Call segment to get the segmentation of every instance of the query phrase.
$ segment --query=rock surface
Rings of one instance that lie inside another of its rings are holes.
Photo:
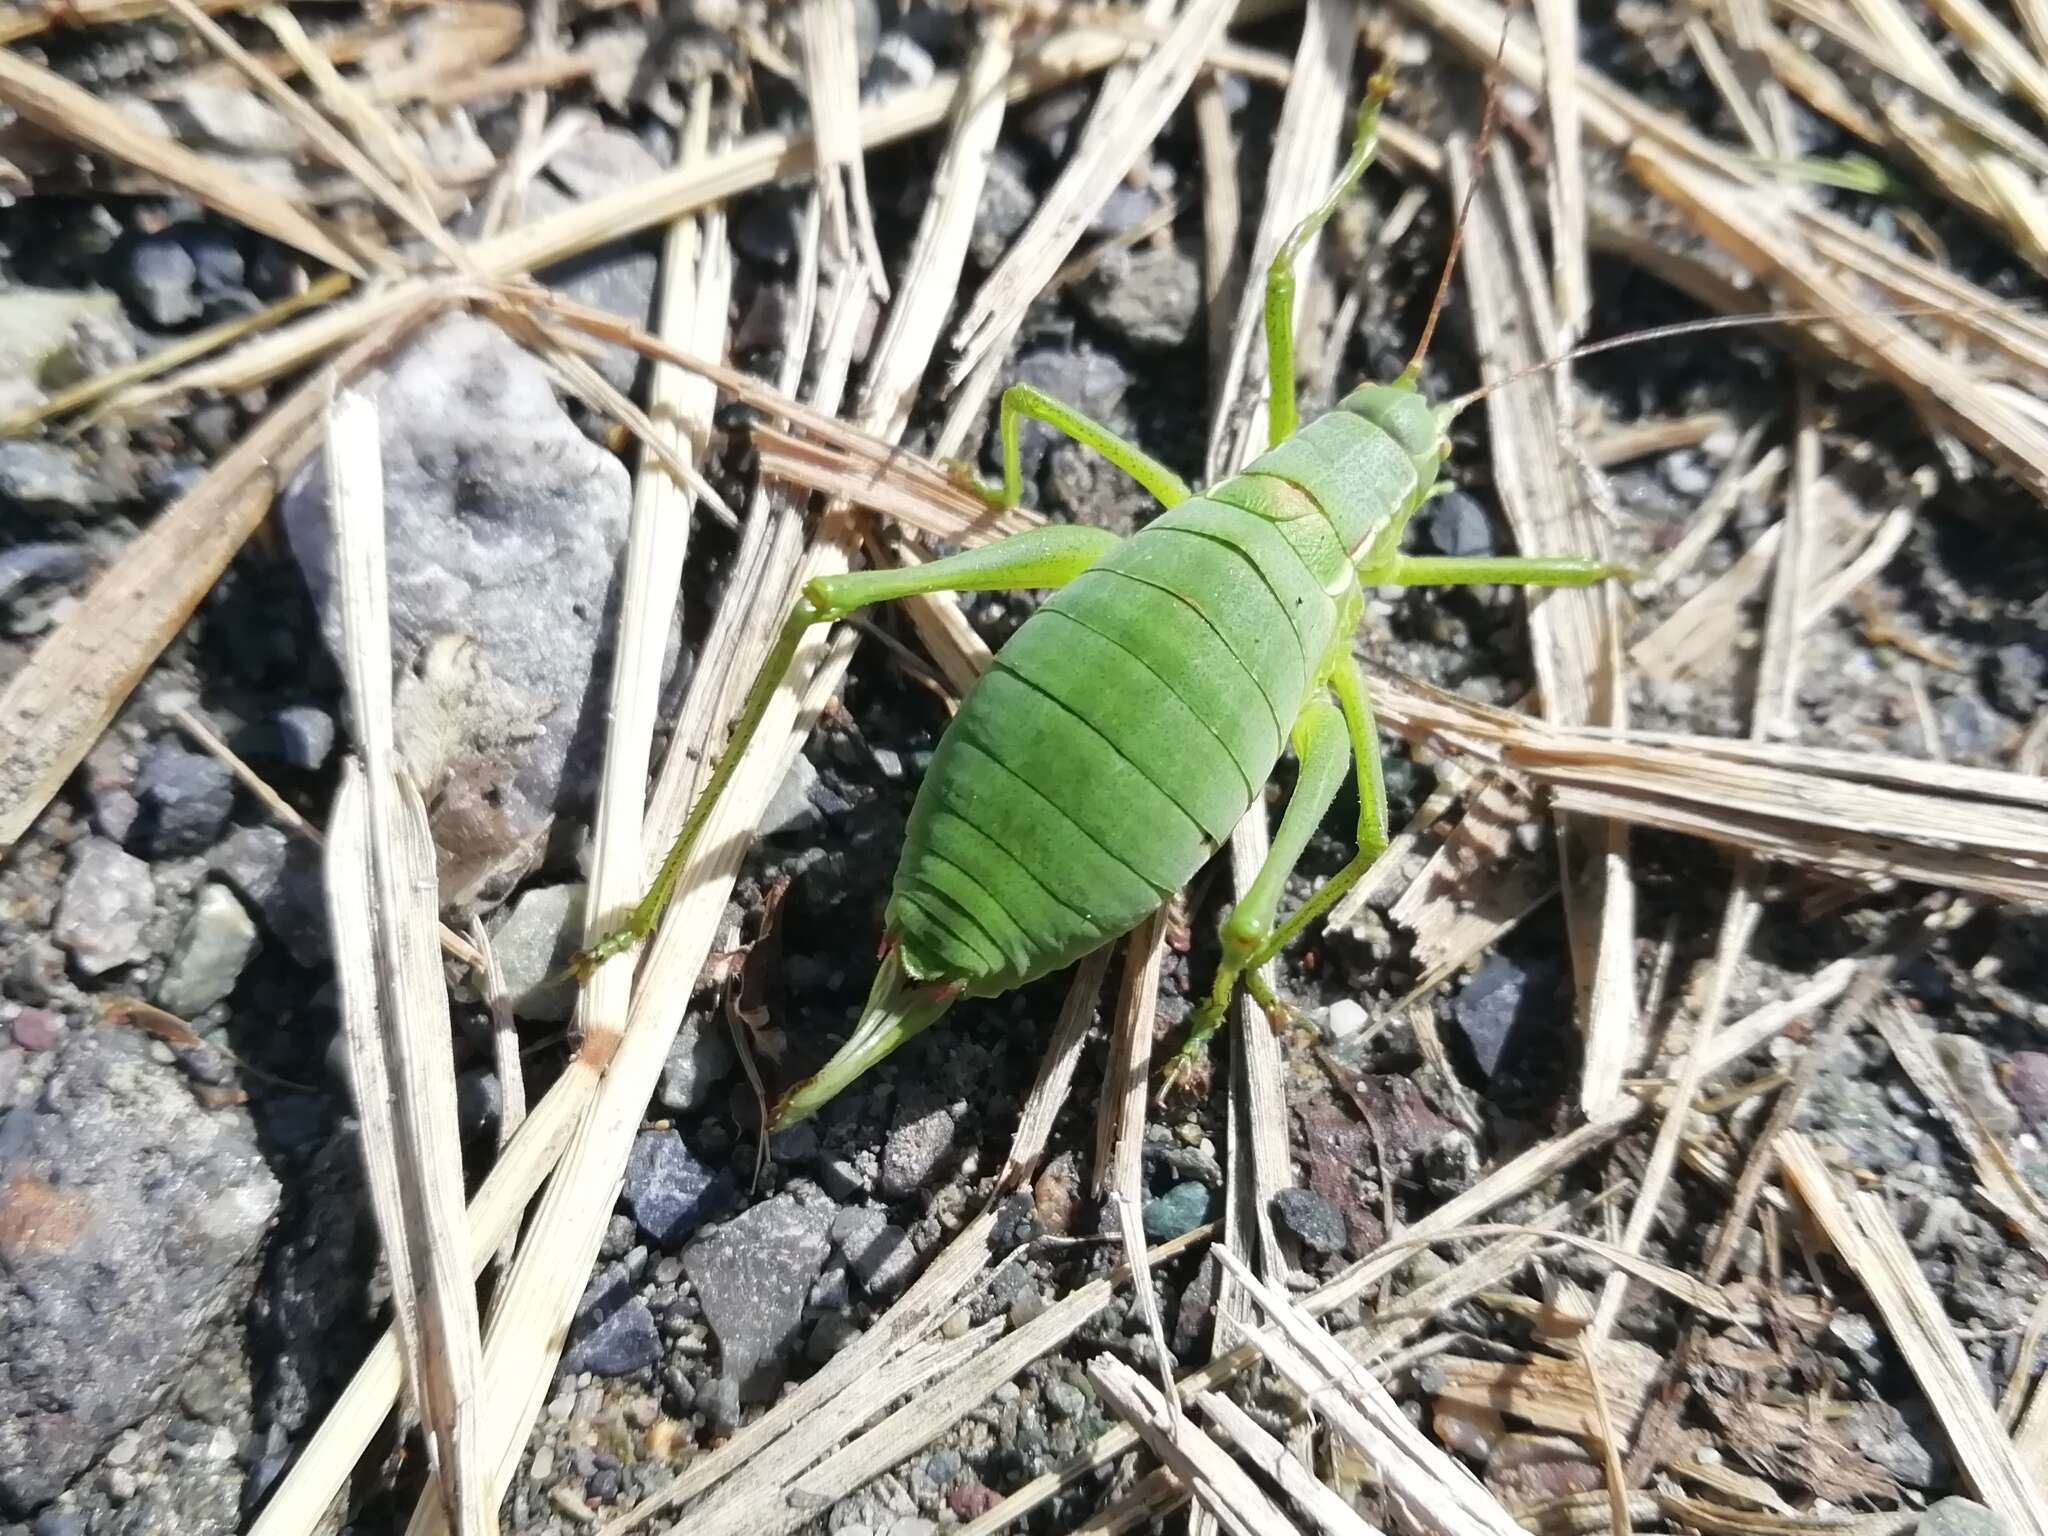
[[[54,928],[55,939],[69,951],[76,966],[93,977],[141,957],[141,934],[155,907],[154,889],[149,866],[106,839],[94,837],[79,843],[64,885]]]
[[[279,1193],[246,1110],[200,1108],[177,1070],[152,1061],[145,1041],[128,1031],[94,1030],[71,1036],[40,1099],[0,1121],[0,1510],[20,1518],[53,1498],[151,1404],[212,1318],[245,1304],[250,1280],[245,1263],[276,1211]]]
[[[539,363],[485,321],[454,315],[425,330],[393,367],[366,386],[380,404],[400,747],[428,795],[446,902],[458,904],[515,880],[535,864],[559,804],[583,792],[602,720],[601,661],[630,506],[628,478],[620,462],[584,436],[560,406]],[[330,647],[340,635],[326,494],[317,466],[309,466],[284,497],[284,518],[292,546],[319,604]]]
[[[257,931],[253,921],[225,885],[206,883],[180,934],[164,976],[157,989],[157,1002],[165,1009],[186,1019],[202,1013],[228,997],[257,946]]]
[[[682,1255],[684,1268],[698,1295],[705,1319],[720,1344],[722,1377],[736,1382],[742,1400],[759,1402],[773,1396],[784,1379],[786,1363],[798,1343],[807,1292],[829,1253],[834,1207],[828,1200],[784,1194],[754,1206],[717,1230],[695,1241]]]

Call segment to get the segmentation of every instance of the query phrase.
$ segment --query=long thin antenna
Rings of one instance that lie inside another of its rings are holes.
[[[1646,342],[1724,331],[1760,328],[1771,325],[1805,325],[1840,322],[1840,316],[1828,311],[1815,309],[1762,312],[1729,316],[1716,316],[1662,325],[1579,345],[1543,359],[1453,399],[1444,408],[1452,417],[1498,390],[1567,363]],[[1870,312],[1880,318],[1956,314],[1955,305],[1895,306]]]
[[[1419,379],[1421,368],[1446,304],[1470,213],[1486,159],[1500,119],[1501,80],[1512,15],[1512,5],[1504,13],[1493,61],[1489,67],[1480,128],[1472,154],[1472,175],[1462,199],[1451,234],[1449,247],[1420,337],[1397,382],[1412,384]]]

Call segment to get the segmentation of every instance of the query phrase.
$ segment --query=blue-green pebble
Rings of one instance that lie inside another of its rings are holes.
[[[1205,1222],[1210,1217],[1211,1193],[1201,1182],[1190,1181],[1175,1186],[1162,1195],[1146,1202],[1142,1211],[1143,1227],[1147,1238],[1155,1242],[1164,1242],[1180,1236]]]

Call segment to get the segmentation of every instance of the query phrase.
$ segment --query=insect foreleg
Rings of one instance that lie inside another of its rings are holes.
[[[725,748],[650,887],[622,924],[571,963],[578,977],[586,977],[604,960],[633,948],[650,934],[668,903],[692,848],[756,732],[808,629],[817,624],[833,622],[867,606],[904,597],[948,591],[1030,590],[1061,587],[1106,555],[1120,541],[1114,533],[1088,526],[1049,525],[911,568],[851,572],[818,578],[809,583],[796,603],[750,691]]]
[[[1346,194],[1358,183],[1376,155],[1381,109],[1392,88],[1392,74],[1383,70],[1371,79],[1360,111],[1354,148],[1325,199],[1294,228],[1280,246],[1268,268],[1264,309],[1270,391],[1268,410],[1268,447],[1275,446],[1294,434],[1298,425],[1294,355],[1293,314],[1296,284],[1292,266],[1301,251],[1334,214]]]
[[[1022,504],[1021,429],[1024,418],[1039,421],[1110,460],[1169,510],[1188,498],[1192,491],[1179,476],[1138,447],[1082,412],[1028,384],[1017,383],[1004,390],[998,415],[1004,477],[1000,486],[990,486],[967,475],[974,487],[992,502],[1006,508]]]
[[[1626,572],[1610,562],[1578,557],[1430,557],[1400,556],[1381,570],[1360,572],[1363,585],[1431,586],[1492,584],[1555,587],[1583,587]]]

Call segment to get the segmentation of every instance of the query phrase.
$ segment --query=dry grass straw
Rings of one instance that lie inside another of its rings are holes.
[[[1010,331],[1012,320],[1041,292],[1121,178],[1155,138],[1188,89],[1209,48],[1220,37],[1233,9],[1232,0],[1192,0],[1166,35],[1096,112],[1057,182],[1041,199],[1039,208],[1006,257],[975,294],[955,332],[951,381],[957,386]]]
[[[1871,369],[1899,389],[1932,424],[1949,431],[2003,469],[2037,498],[2048,500],[2048,423],[2041,422],[1970,362],[1952,357],[1905,328],[1870,299],[1867,286],[1883,272],[1939,271],[1895,255],[1879,257],[1867,235],[1780,192],[1752,167],[1615,86],[1595,70],[1578,70],[1585,129],[1594,140],[1618,154],[1635,178],[1674,206],[1694,228],[1758,283],[1770,286],[1800,308],[1822,311],[1833,323],[1813,330],[1814,339],[1835,356]],[[1506,15],[1494,0],[1405,0],[1410,10],[1455,42],[1475,62],[1492,58]],[[1524,26],[1511,26],[1502,62],[1510,76],[1530,89],[1541,89],[1543,60]],[[2015,320],[2012,307],[1946,273],[1940,282],[1957,296],[1949,324],[1971,324],[1977,314]],[[1845,246],[1861,253],[1854,264],[1841,260]]]
[[[1590,824],[1562,815],[1557,820],[1559,863],[1585,1042],[1580,1108],[1597,1113],[1616,1093],[1634,1045],[1635,888],[1624,823]],[[1554,371],[1494,389],[1487,399],[1495,482],[1519,551],[1526,555],[1606,556],[1609,540],[1586,481],[1595,473],[1575,451],[1564,375]],[[1533,218],[1508,146],[1497,141],[1487,162],[1473,169],[1480,194],[1470,199],[1465,265],[1484,382],[1490,386],[1539,363],[1577,322],[1556,317],[1536,249]],[[1578,589],[1538,590],[1528,600],[1531,647],[1545,719],[1563,725],[1627,726],[1627,682],[1621,658],[1621,618],[1611,583]],[[1463,200],[1462,155],[1453,154],[1452,179]]]
[[[198,202],[356,279],[366,277],[366,267],[343,234],[302,211],[286,197],[176,143],[137,126],[108,103],[16,53],[0,48],[0,99],[46,131],[81,142],[102,153],[132,165],[193,196]]]
[[[693,507],[691,492],[650,449],[637,467],[623,568],[619,632],[611,671],[603,768],[593,820],[593,848],[583,942],[596,944],[642,892],[649,855],[642,836],[648,777],[670,627],[680,596]],[[733,267],[721,210],[673,223],[663,241],[658,325],[668,341],[688,350],[723,356]],[[659,363],[652,371],[648,412],[671,455],[689,458],[702,451],[709,432],[716,391],[703,379]],[[597,969],[577,998],[577,1028],[580,1039],[616,1040],[626,1025],[634,968],[633,957],[619,954]],[[683,161],[700,160],[708,152],[712,112],[709,82],[694,93],[682,148]]]
[[[1290,1520],[1236,1461],[1178,1412],[1132,1369],[1112,1355],[1098,1355],[1087,1367],[1087,1375],[1104,1402],[1136,1430],[1149,1449],[1185,1483],[1212,1517],[1235,1536],[1301,1536],[1300,1528]]]
[[[2048,1209],[1992,1132],[1981,1121],[1937,1051],[1933,1031],[1895,998],[1880,1003],[1872,1012],[1872,1021],[1902,1069],[1945,1121],[1970,1158],[1983,1202],[2032,1247],[2037,1256],[2048,1260]]]
[[[1625,739],[1591,728],[1562,728],[1467,702],[1409,679],[1378,678],[1372,691],[1382,719],[1415,742],[1483,759],[1544,787],[1561,806],[1697,837],[1758,857],[1832,872],[1859,883],[1899,880],[2023,901],[2048,897],[2048,785],[2022,774],[1963,768],[1882,754],[1644,731]]]
[[[1874,1193],[1844,1194],[1812,1141],[1789,1131],[1778,1142],[1784,1175],[1845,1266],[1866,1291],[1923,1390],[1972,1491],[2015,1536],[2041,1536],[2048,1531],[2048,1505],[2001,1425],[1938,1298],[1897,1228],[1883,1196]]]
[[[314,450],[327,400],[338,383],[351,379],[426,316],[411,306],[285,398],[198,483],[137,534],[0,692],[0,851],[21,837],[114,717],[120,705],[202,600],[249,534],[263,521],[281,487]]]
[[[489,280],[513,277],[701,211],[755,187],[808,174],[815,167],[815,146],[809,137],[769,131],[751,136],[697,164],[679,167],[654,180],[593,199],[466,247],[469,265]],[[307,364],[421,298],[435,280],[408,278],[333,308],[207,365],[189,369],[160,386],[165,391],[210,389],[233,394]],[[1010,100],[1038,94],[1100,71],[1128,51],[1132,41],[1116,33],[1077,27],[1021,53],[1002,86]],[[960,77],[944,72],[926,84],[862,108],[862,144],[869,149],[922,133],[946,120],[957,100]],[[136,405],[149,396],[135,395],[128,402]]]
[[[1307,1311],[1317,1316],[1354,1303],[1409,1264],[1413,1243],[1446,1241],[1505,1203],[1527,1195],[1595,1151],[1612,1143],[1654,1100],[1625,1095],[1603,1117],[1532,1148],[1484,1176],[1477,1184],[1410,1226],[1399,1247],[1385,1246],[1332,1278],[1306,1300]],[[1505,1277],[1504,1264],[1523,1262],[1563,1213],[1553,1210],[1405,1298],[1406,1305],[1382,1307],[1380,1318],[1345,1337],[1346,1348],[1361,1358],[1392,1350],[1458,1302]],[[992,1536],[1130,1451],[1138,1443],[1135,1430],[1113,1429],[1056,1467],[1018,1488],[987,1514],[963,1527],[957,1536]],[[1854,967],[1845,960],[1829,967],[1795,994],[1760,1008],[1717,1036],[1713,1049],[1714,1069],[1725,1068],[1841,996]],[[1217,1389],[1238,1378],[1261,1358],[1255,1345],[1243,1344],[1180,1377],[1184,1395]]]
[[[449,1008],[436,945],[438,880],[426,809],[398,754],[391,702],[391,639],[384,558],[385,533],[379,420],[369,398],[344,391],[328,409],[326,459],[347,684],[358,741],[343,776],[328,829],[326,887],[343,1024],[372,1200],[390,1273],[413,1410],[422,1423],[440,1506],[460,1536],[489,1536],[497,1530],[498,1489],[478,1458],[477,1428],[482,1341],[470,1268]]]
[[[838,252],[845,261],[859,263],[878,298],[887,299],[888,285],[874,231],[859,129],[859,65],[852,0],[801,0],[796,19],[806,92],[817,148],[816,185],[821,189],[827,219]]]
[[[1269,1327],[1253,1331],[1250,1338],[1261,1354],[1327,1424],[1363,1454],[1411,1522],[1440,1536],[1519,1536],[1519,1528],[1501,1505],[1460,1462],[1434,1444],[1406,1415],[1376,1378],[1335,1345],[1328,1335],[1290,1300],[1264,1284],[1233,1255],[1219,1249],[1219,1259],[1247,1290],[1268,1320]]]
[[[1162,1386],[1176,1421],[1182,1413],[1172,1377],[1173,1359],[1153,1291],[1146,1240],[1140,1212],[1145,1195],[1143,1152],[1155,1020],[1168,931],[1175,921],[1169,905],[1159,908],[1126,938],[1125,965],[1111,1040],[1109,1067],[1100,1104],[1093,1194],[1110,1202],[1126,1257],[1136,1277],[1134,1295],[1143,1321],[1156,1350]]]

